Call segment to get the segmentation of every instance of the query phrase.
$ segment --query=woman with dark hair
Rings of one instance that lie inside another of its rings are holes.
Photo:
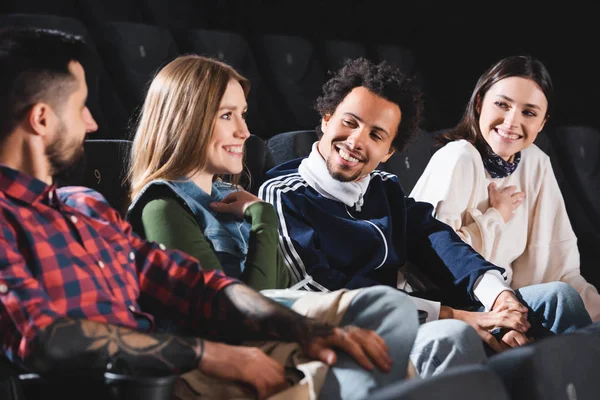
[[[434,204],[436,218],[452,226],[459,236],[489,261],[507,270],[505,278],[513,289],[547,282],[563,282],[569,284],[579,292],[593,321],[600,321],[600,297],[597,290],[580,275],[580,263],[576,237],[572,229],[561,193],[548,156],[533,143],[550,116],[554,98],[552,81],[546,68],[540,61],[529,56],[512,56],[500,60],[479,78],[462,119],[457,126],[439,137],[438,141],[443,147],[435,153],[410,195],[416,199]],[[486,308],[492,307],[499,293],[491,288],[488,299],[479,299]]]

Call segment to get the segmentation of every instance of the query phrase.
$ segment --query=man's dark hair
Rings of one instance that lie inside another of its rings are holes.
[[[328,114],[333,114],[339,105],[352,90],[357,87],[364,87],[373,93],[399,106],[401,113],[401,121],[392,143],[393,148],[399,151],[403,151],[417,133],[423,110],[423,97],[421,92],[411,79],[407,77],[398,69],[393,67],[384,61],[376,65],[364,57],[352,60],[348,60],[343,67],[332,76],[323,86],[323,94],[316,100],[316,109],[322,117]],[[323,133],[319,125],[316,130],[320,138]]]
[[[83,64],[88,54],[88,48],[82,38],[57,31],[34,28],[15,28],[0,29],[0,144],[13,131],[26,115],[33,105],[40,102],[46,102],[57,110],[64,104],[66,99],[76,88],[76,80],[69,70],[69,63],[74,60]]]

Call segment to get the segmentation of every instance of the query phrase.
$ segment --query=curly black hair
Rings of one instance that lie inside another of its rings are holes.
[[[355,87],[364,87],[373,93],[386,99],[398,105],[401,111],[401,120],[391,146],[398,151],[403,151],[410,142],[417,134],[423,112],[423,95],[411,78],[404,75],[400,70],[389,65],[386,61],[376,64],[365,58],[359,58],[352,60],[348,60],[342,68],[336,72],[323,86],[323,94],[317,99],[315,107],[322,117],[328,114],[333,114],[338,106]],[[323,133],[318,125],[317,132],[320,138]]]

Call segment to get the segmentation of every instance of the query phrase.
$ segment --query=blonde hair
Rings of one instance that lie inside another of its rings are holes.
[[[212,58],[195,55],[185,55],[177,58],[161,69],[152,80],[139,116],[131,152],[129,169],[127,178],[130,183],[130,198],[133,199],[145,185],[154,180],[159,179],[173,180],[191,175],[206,168],[208,145],[211,139],[218,109],[230,79],[238,80],[247,98],[250,87],[250,82],[230,66]]]

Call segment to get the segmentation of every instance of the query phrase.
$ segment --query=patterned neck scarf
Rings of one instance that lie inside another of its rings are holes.
[[[492,178],[503,178],[508,176],[512,174],[516,169],[521,159],[521,153],[519,152],[516,153],[512,162],[508,162],[503,159],[493,151],[489,145],[486,145],[481,153],[485,169],[488,171]]]

